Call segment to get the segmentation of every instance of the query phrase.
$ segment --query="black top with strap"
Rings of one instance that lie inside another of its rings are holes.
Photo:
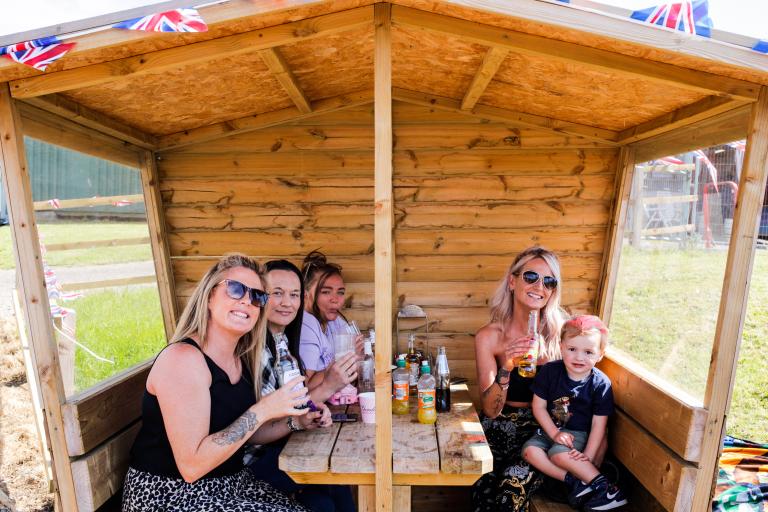
[[[142,426],[131,450],[131,467],[153,474],[174,478],[182,478],[176,464],[165,428],[162,415],[157,397],[145,389],[142,401]],[[249,370],[243,360],[241,377],[237,383],[231,385],[228,374],[203,352],[207,366],[211,374],[210,397],[211,405],[209,429],[208,434],[222,430],[230,425],[256,402],[252,378]],[[235,474],[243,469],[244,448],[242,446],[228,459],[208,473],[203,478],[217,477]],[[202,351],[194,340],[186,339],[180,343],[187,343]]]
[[[506,401],[519,402],[532,402],[533,392],[531,389],[534,379],[531,377],[525,377],[521,376],[516,368],[514,368],[511,373],[509,386],[507,392]]]

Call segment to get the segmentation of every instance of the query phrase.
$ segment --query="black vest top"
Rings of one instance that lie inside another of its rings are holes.
[[[531,387],[535,378],[529,377],[523,377],[519,375],[517,368],[512,370],[510,377],[510,383],[507,392],[506,401],[523,402],[532,402],[533,393]]]
[[[131,467],[152,474],[181,479],[164,426],[162,415],[157,397],[145,389],[142,401],[142,425],[131,450]],[[236,384],[231,384],[228,375],[207,356],[203,353],[212,378],[210,387],[211,409],[210,413],[209,434],[220,431],[230,425],[256,402],[252,378],[246,363],[242,361],[242,376]],[[240,447],[232,456],[208,473],[203,478],[217,477],[234,474],[243,469],[244,448]],[[200,348],[192,339],[180,341]]]

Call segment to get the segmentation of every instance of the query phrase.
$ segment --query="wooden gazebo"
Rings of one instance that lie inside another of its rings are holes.
[[[768,171],[768,58],[745,48],[653,28],[632,21],[536,0],[361,0],[257,2],[236,0],[199,9],[211,29],[201,34],[152,34],[107,30],[79,36],[74,50],[43,73],[0,59],[0,144],[26,324],[33,346],[55,476],[58,503],[66,511],[98,509],[120,486],[139,419],[139,401],[147,371],[146,364],[72,398],[64,396],[49,312],[22,138],[26,135],[140,169],[166,329],[170,331],[195,282],[218,255],[237,250],[261,259],[284,257],[295,260],[318,247],[343,266],[349,288],[349,316],[377,331],[376,510],[393,510],[390,367],[394,312],[404,304],[418,304],[428,312],[436,342],[449,346],[453,373],[465,375],[476,398],[473,334],[487,319],[487,299],[516,251],[538,242],[563,256],[565,307],[609,317],[634,165],[653,158],[746,137],[747,145],[704,405],[687,404],[619,358],[608,358],[603,367],[613,378],[619,410],[611,429],[613,452],[666,511],[707,511],[733,382],[761,204]]]

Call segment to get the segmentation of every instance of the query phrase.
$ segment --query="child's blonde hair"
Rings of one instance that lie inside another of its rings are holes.
[[[577,315],[564,322],[561,332],[561,342],[565,342],[567,339],[586,334],[598,334],[600,337],[600,351],[604,353],[609,342],[609,333],[608,329],[599,317],[592,315]]]

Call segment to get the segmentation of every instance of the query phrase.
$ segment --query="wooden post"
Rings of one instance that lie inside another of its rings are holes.
[[[725,271],[725,275],[704,402],[709,414],[705,427],[699,475],[696,482],[691,510],[708,510],[711,506],[712,491],[717,469],[725,423],[725,417],[730,404],[748,295],[760,215],[768,173],[768,87],[762,86],[757,103],[753,105],[748,132],[747,142],[734,217],[734,224]]]
[[[63,509],[67,511],[77,511],[73,480],[64,432],[61,408],[65,398],[58,358],[58,351],[53,330],[33,206],[31,188],[19,115],[6,83],[0,89],[0,147],[2,151],[2,169],[3,183],[8,195],[8,210],[14,247],[14,254],[20,294],[23,299],[24,320],[31,338],[31,353],[41,392],[42,403],[45,413],[45,423],[53,464],[55,491]]]
[[[154,153],[150,151],[144,151],[140,157],[141,175],[145,207],[155,268],[158,289],[166,334],[166,338],[169,340],[175,329],[177,318],[177,313],[174,283],[166,234],[166,229],[160,192]]]
[[[393,300],[395,268],[393,230],[394,223],[393,210],[393,179],[392,88],[391,55],[391,6],[387,3],[375,4],[374,21],[375,29],[374,72],[375,92],[374,97],[375,119],[375,212],[374,223],[375,245],[375,324],[377,343],[375,366],[376,376],[376,431],[375,454],[376,466],[375,489],[375,504],[377,512],[389,512],[393,510],[391,379],[390,359],[392,343]]]
[[[634,176],[631,194],[633,209],[633,222],[631,243],[633,247],[640,249],[642,243],[641,236],[644,225],[643,193],[644,173],[644,167],[639,167],[634,170]]]
[[[612,309],[613,296],[615,289],[622,247],[630,194],[634,178],[635,162],[635,150],[626,146],[621,148],[617,164],[616,180],[611,221],[607,238],[606,250],[604,254],[598,299],[596,310],[598,315],[608,324]]]

